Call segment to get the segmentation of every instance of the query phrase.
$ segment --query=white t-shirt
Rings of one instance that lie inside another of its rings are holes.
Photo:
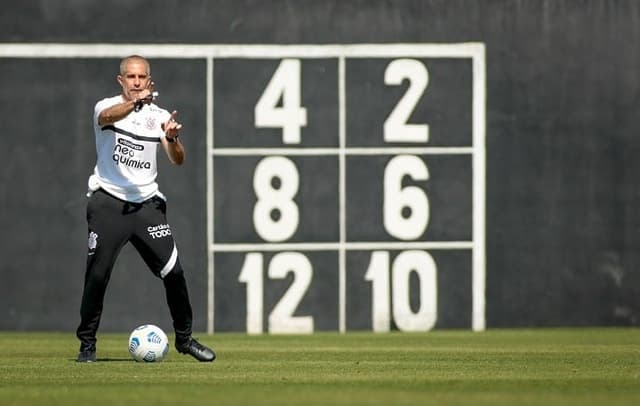
[[[164,199],[163,195],[159,191],[156,181],[157,173],[157,149],[161,142],[161,138],[165,136],[160,124],[169,121],[170,113],[154,104],[144,105],[140,112],[132,112],[120,121],[100,127],[98,123],[98,117],[101,111],[114,105],[124,102],[123,96],[119,95],[96,102],[94,113],[94,127],[97,156],[97,161],[93,174],[89,177],[88,185],[90,192],[102,188],[109,193],[122,200],[133,202],[142,202],[156,195]]]

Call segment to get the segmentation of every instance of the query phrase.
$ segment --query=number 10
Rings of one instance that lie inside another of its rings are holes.
[[[397,328],[402,331],[427,331],[433,328],[437,319],[437,267],[431,255],[426,252],[413,250],[400,253],[394,261],[391,271],[391,284],[390,279],[389,264],[390,260],[388,251],[374,251],[364,279],[372,282],[372,318],[373,332],[389,332],[391,323],[391,312]],[[420,281],[420,308],[414,313],[410,306],[409,287],[409,279],[412,271],[416,273]]]

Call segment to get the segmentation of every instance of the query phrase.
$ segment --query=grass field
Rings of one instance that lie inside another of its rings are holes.
[[[78,345],[73,333],[0,333],[0,405],[170,405],[174,406],[239,404],[254,405],[351,405],[370,404],[393,405],[449,404],[472,405],[526,405],[530,404],[591,405],[640,404],[640,329],[534,329],[530,330],[491,330],[481,333],[466,331],[436,331],[424,334],[394,333],[385,334],[357,333],[339,334],[321,333],[308,336],[252,336],[233,334],[199,335],[201,341],[214,347],[219,357],[213,364],[202,364],[171,349],[167,361],[154,364],[135,363],[127,353],[127,334],[100,334],[98,346],[98,363],[80,364],[74,362]]]

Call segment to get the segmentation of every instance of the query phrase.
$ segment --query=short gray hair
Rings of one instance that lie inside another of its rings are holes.
[[[120,74],[123,75],[125,74],[126,66],[130,61],[139,61],[143,62],[146,66],[147,74],[150,75],[150,65],[146,58],[143,57],[138,55],[131,55],[122,59],[120,65]]]

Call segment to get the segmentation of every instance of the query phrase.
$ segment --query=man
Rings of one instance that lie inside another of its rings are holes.
[[[148,61],[140,56],[134,55],[122,59],[117,80],[122,89],[120,95],[103,99],[96,104],[94,114],[94,129],[96,141],[97,163],[88,183],[90,196],[87,207],[88,232],[89,236],[87,265],[80,313],[81,321],[76,333],[81,343],[77,362],[96,362],[96,336],[102,312],[105,292],[116,257],[127,242],[131,242],[155,276],[162,278],[175,332],[175,346],[178,352],[191,355],[199,361],[209,362],[215,360],[215,353],[192,337],[192,310],[183,271],[178,258],[178,252],[166,216],[166,203],[156,184],[157,168],[156,152],[160,143],[172,164],[181,165],[185,158],[185,151],[178,137],[182,125],[176,121],[177,111],[170,113],[153,103],[155,94]]]

